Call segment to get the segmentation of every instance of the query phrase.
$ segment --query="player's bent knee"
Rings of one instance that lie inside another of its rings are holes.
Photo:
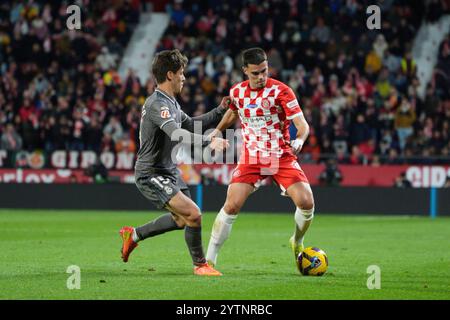
[[[304,210],[307,211],[308,211],[314,208],[314,201],[312,197],[304,197],[301,202],[299,207]]]
[[[308,190],[304,190],[304,191],[300,193],[298,199],[297,197],[297,201],[296,206],[304,210],[309,210],[313,209],[315,204],[314,202],[314,198],[312,192]]]
[[[299,197],[299,198],[294,201],[294,202],[296,206],[297,207],[303,210],[310,210],[314,208],[314,201],[312,197],[311,198],[307,197]]]
[[[224,207],[223,207],[225,212],[230,215],[236,215],[238,214],[240,210],[240,206],[238,204],[234,203],[225,203]]]
[[[186,226],[193,227],[200,227],[201,225],[201,218],[197,218],[193,219],[189,219],[186,223]]]
[[[186,224],[183,218],[182,218],[178,216],[172,212],[172,218],[179,229],[183,229],[186,225]]]
[[[202,219],[201,213],[198,208],[196,208],[191,210],[185,220],[186,220],[186,224],[192,227],[197,227],[201,225],[201,217]]]

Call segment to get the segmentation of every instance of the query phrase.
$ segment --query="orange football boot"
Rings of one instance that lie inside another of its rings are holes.
[[[133,240],[132,236],[134,228],[132,227],[127,226],[122,228],[121,229],[119,233],[123,241],[121,252],[122,256],[122,260],[127,263],[130,254],[138,245],[138,243]]]
[[[204,263],[204,264],[197,266],[194,267],[194,273],[195,275],[204,276],[222,276],[222,273],[216,270],[211,266],[207,263]]]

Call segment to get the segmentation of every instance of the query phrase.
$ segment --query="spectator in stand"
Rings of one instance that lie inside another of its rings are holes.
[[[339,186],[343,178],[341,171],[339,170],[335,159],[331,158],[326,162],[326,167],[324,171],[322,171],[318,178],[319,181],[321,185],[330,186]]]
[[[116,154],[117,153],[123,152],[128,153],[136,153],[137,151],[136,145],[132,139],[130,137],[128,133],[126,133],[116,142],[115,147]]]
[[[356,164],[360,165],[361,164],[367,164],[364,157],[359,148],[357,145],[353,145],[351,149],[351,154],[349,158],[349,163],[352,164],[356,165]]]
[[[402,161],[403,160],[399,159],[398,151],[394,148],[390,148],[388,152],[388,156],[385,163],[388,164],[394,164],[392,165],[402,164]]]
[[[106,133],[105,133],[102,138],[101,146],[100,149],[100,153],[107,152],[114,152],[115,150],[115,146],[114,141],[110,135]]]
[[[385,100],[389,99],[392,92],[396,92],[396,89],[392,87],[392,86],[389,80],[389,73],[388,69],[384,68],[380,72],[377,80],[375,85],[376,87],[377,92],[380,97]]]
[[[383,34],[378,34],[373,44],[373,49],[375,53],[380,59],[382,61],[383,61],[385,57],[385,53],[388,48],[388,43],[387,43]]]
[[[171,20],[157,47],[157,51],[181,47],[191,61],[186,70],[188,78],[180,98],[185,112],[191,116],[204,110],[227,92],[231,84],[243,80],[239,58],[243,40],[250,45],[255,41],[270,53],[272,75],[289,84],[297,95],[317,140],[314,144],[324,152],[329,152],[341,163],[349,162],[356,145],[366,160],[372,152],[383,163],[403,163],[407,153],[410,160],[426,156],[448,163],[448,122],[450,118],[450,43],[448,35],[440,46],[438,61],[424,99],[417,94],[417,66],[411,53],[412,43],[423,20],[436,21],[450,10],[445,1],[433,0],[429,4],[404,1],[384,1],[380,4],[383,14],[382,29],[377,32],[367,30],[364,19],[355,19],[365,15],[365,6],[355,1],[289,1],[267,0],[264,6],[257,6],[251,1],[235,2],[231,5],[192,6],[192,1],[172,0],[167,7]],[[134,144],[138,145],[139,115],[143,100],[154,91],[155,85],[151,78],[145,83],[131,72],[123,80],[116,70],[139,17],[139,3],[127,1],[118,9],[112,0],[79,2],[83,17],[83,28],[74,33],[65,29],[65,2],[30,0],[25,5],[23,1],[3,1],[0,6],[0,134],[6,131],[6,123],[12,123],[26,150],[42,148],[48,152],[58,149],[103,150],[117,151],[111,133],[102,133],[114,115]],[[416,118],[411,125],[404,126],[400,95],[409,101]],[[387,159],[391,149],[397,149],[397,160]],[[310,162],[324,162],[328,157],[314,156]]]
[[[313,37],[322,43],[326,43],[329,41],[330,37],[330,28],[326,25],[325,24],[324,20],[321,16],[317,19],[316,26],[312,29],[311,33],[311,37]]]
[[[354,145],[359,145],[366,142],[371,138],[371,134],[370,129],[366,122],[364,115],[360,114],[359,113],[356,117],[356,123],[354,123],[351,129],[350,135],[351,139],[351,143]]]
[[[77,108],[74,112],[73,117],[73,124],[72,131],[73,129],[72,137],[71,141],[72,140],[70,148],[73,150],[81,151],[84,149],[84,145],[85,131],[86,124],[82,116],[82,111],[78,109]]]
[[[400,106],[397,110],[395,116],[395,127],[398,136],[400,149],[403,151],[405,147],[407,140],[413,133],[413,125],[416,119],[416,115],[415,111],[412,107],[410,102],[404,96]]]
[[[368,163],[372,162],[376,149],[375,139],[369,139],[369,140],[365,142],[358,145],[359,149],[365,160],[364,159],[364,163]]]
[[[44,143],[44,150],[49,153],[53,152],[57,147],[58,133],[59,135],[58,127],[56,124],[56,119],[54,115],[50,115],[47,119],[46,118],[43,125],[41,128],[41,138]]]
[[[123,129],[121,124],[116,116],[111,116],[109,121],[107,125],[104,127],[103,132],[106,137],[106,135],[110,136],[114,143],[117,143],[121,138],[122,140],[123,133]]]
[[[417,72],[417,68],[416,61],[413,59],[412,54],[409,50],[405,55],[401,62],[401,68],[403,75],[405,75],[410,82],[414,77],[415,77]]]
[[[103,129],[97,117],[98,116],[93,116],[90,118],[90,122],[87,126],[85,134],[86,148],[87,150],[91,150],[97,153],[97,154],[101,152],[100,151],[103,135]]]
[[[365,65],[365,69],[366,73],[373,74],[377,74],[380,70],[382,67],[382,60],[375,50],[373,50],[366,56]]]
[[[302,150],[303,156],[302,161],[304,162],[309,161],[313,163],[315,163],[319,160],[321,151],[320,146],[315,135],[310,135],[305,146]]]
[[[381,166],[381,162],[380,157],[379,155],[374,155],[373,157],[370,165],[373,167],[379,167]]]
[[[436,90],[437,96],[442,98],[448,100],[450,99],[450,35],[448,35],[441,45],[439,52],[439,57],[438,62],[434,70],[432,82],[432,87]]]
[[[8,151],[15,152],[19,152],[22,148],[22,139],[19,135],[15,130],[13,124],[10,123],[6,125],[6,128],[2,135],[1,134],[0,143],[1,149]]]
[[[104,46],[101,50],[101,54],[98,55],[96,59],[96,63],[100,66],[100,70],[104,72],[113,68],[116,66],[116,62],[117,58],[115,54],[111,54],[109,51],[108,47]]]
[[[72,134],[72,129],[73,125],[72,121],[68,119],[65,115],[62,115],[59,119],[59,121],[57,125],[57,137],[56,144],[55,148],[58,150],[70,150],[70,146]]]
[[[392,74],[393,75],[397,73],[397,72],[401,67],[401,58],[395,55],[390,51],[386,49],[383,61],[383,66],[387,68],[389,72],[390,77],[390,82],[393,82]]]

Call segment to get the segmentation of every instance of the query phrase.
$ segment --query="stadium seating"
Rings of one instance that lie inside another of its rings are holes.
[[[209,7],[187,0],[170,2],[166,9],[172,20],[157,47],[157,51],[178,48],[190,58],[187,84],[179,100],[186,113],[195,116],[217,105],[233,83],[242,80],[239,56],[240,50],[253,46],[263,47],[268,53],[272,76],[289,84],[299,97],[306,117],[312,128],[310,137],[301,157],[304,163],[319,163],[333,156],[339,163],[352,164],[430,163],[448,163],[450,155],[449,37],[441,44],[438,63],[424,99],[417,96],[418,81],[416,64],[411,54],[412,42],[422,21],[436,19],[450,11],[443,0],[426,9],[421,1],[382,1],[382,30],[367,30],[366,25],[365,1],[265,1],[263,6],[251,1],[209,1]],[[83,9],[83,30],[69,32],[65,27],[66,7],[60,2],[34,1],[3,2],[0,6],[0,74],[0,149],[13,153],[22,150],[42,149],[46,152],[57,150],[127,151],[137,152],[140,110],[145,98],[153,92],[155,84],[151,78],[144,84],[132,71],[123,79],[118,74],[119,62],[137,23],[142,9],[140,1],[123,1],[121,6],[112,6],[113,1],[90,1]]]

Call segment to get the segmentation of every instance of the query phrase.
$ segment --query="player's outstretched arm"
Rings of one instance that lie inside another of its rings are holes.
[[[309,126],[305,118],[304,117],[303,113],[300,113],[299,116],[294,117],[292,120],[297,130],[297,134],[296,139],[290,142],[290,144],[294,153],[294,154],[298,154],[301,150],[309,134]]]
[[[200,146],[205,146],[209,145],[213,150],[220,151],[229,147],[229,141],[218,137],[213,137],[194,133],[190,132],[186,129],[180,128],[176,125],[175,121],[169,121],[160,128],[171,138],[172,141],[180,142],[186,144]]]
[[[234,124],[239,117],[238,112],[239,111],[235,110],[228,109],[227,111],[220,122],[214,130],[209,136],[213,137],[214,136],[220,136],[222,131],[226,130],[228,128]]]
[[[194,133],[194,123],[198,121],[201,123],[202,132],[207,129],[217,124],[223,116],[227,110],[229,106],[231,99],[227,96],[222,98],[220,105],[207,113],[196,117],[191,118],[186,114],[182,112],[182,128]]]

